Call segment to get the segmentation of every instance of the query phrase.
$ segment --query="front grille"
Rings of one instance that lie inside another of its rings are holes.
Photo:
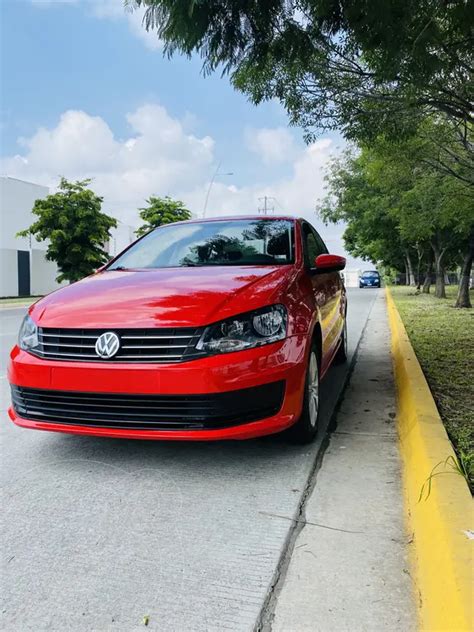
[[[12,385],[12,401],[15,412],[22,418],[47,423],[57,423],[80,426],[150,430],[213,429],[228,427],[259,420],[274,415],[280,410],[284,398],[285,382],[280,381],[260,386],[215,394],[189,395],[139,395],[73,392],[26,388]]]
[[[81,329],[47,328],[40,327],[38,330],[39,346],[30,352],[42,358],[67,361],[108,362],[149,363],[177,363],[201,357],[205,354],[196,349],[196,345],[202,334],[204,328],[171,328],[141,329]],[[120,351],[110,359],[103,359],[95,352],[95,344],[99,336],[106,331],[114,331],[120,338]]]

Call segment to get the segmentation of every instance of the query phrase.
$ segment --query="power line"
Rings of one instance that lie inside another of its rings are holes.
[[[262,201],[263,205],[258,207],[258,212],[267,215],[269,212],[274,213],[275,208],[273,203],[270,206],[269,202],[276,199],[273,197],[269,196],[265,196],[258,198],[261,203]]]
[[[274,198],[274,199],[276,203],[282,210],[282,211],[286,213],[287,212],[285,208],[282,205],[277,198]]]

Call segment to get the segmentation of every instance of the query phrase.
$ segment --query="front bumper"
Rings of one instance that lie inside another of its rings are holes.
[[[28,428],[76,434],[128,438],[171,440],[200,440],[245,439],[279,432],[295,423],[301,413],[306,365],[306,337],[299,335],[290,337],[281,342],[250,350],[210,357],[178,364],[164,365],[107,363],[63,362],[40,359],[15,347],[12,352],[8,372],[9,384],[26,389],[41,390],[45,392],[81,394],[145,396],[180,396],[184,399],[207,395],[222,395],[262,386],[284,381],[284,393],[280,409],[270,416],[253,421],[220,420],[220,427],[198,427],[198,424],[170,429],[155,428],[149,429],[139,425],[140,416],[132,423],[123,424],[119,417],[116,423],[92,425],[90,418],[85,422],[78,419],[64,423],[58,422],[56,418],[40,420],[22,417],[18,405],[9,408],[9,416],[17,425]]]

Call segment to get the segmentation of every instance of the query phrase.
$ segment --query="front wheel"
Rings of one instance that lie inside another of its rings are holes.
[[[294,443],[303,444],[309,443],[313,441],[317,434],[318,427],[320,396],[320,382],[318,361],[317,348],[313,346],[310,352],[306,376],[304,397],[302,413],[298,421],[288,431],[289,437]]]

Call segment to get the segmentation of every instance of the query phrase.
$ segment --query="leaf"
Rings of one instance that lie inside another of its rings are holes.
[[[58,282],[65,280],[73,282],[91,274],[109,258],[104,246],[110,237],[110,229],[117,226],[117,220],[101,212],[102,198],[89,189],[90,180],[71,182],[61,178],[58,192],[36,201],[33,207],[33,213],[38,218],[28,229],[21,231],[22,235],[33,234],[39,241],[50,240],[45,256],[48,260],[56,262],[59,270]]]
[[[189,220],[191,217],[191,212],[185,207],[183,202],[179,200],[174,200],[168,196],[162,198],[155,196],[151,196],[146,201],[148,206],[139,209],[141,218],[145,223],[136,231],[136,235],[140,237],[156,227],[175,222]]]

